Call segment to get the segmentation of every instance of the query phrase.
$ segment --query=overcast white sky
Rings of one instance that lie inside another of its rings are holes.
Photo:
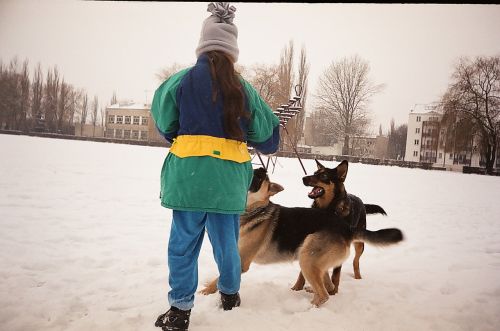
[[[381,123],[385,133],[392,117],[398,124],[407,122],[409,112],[415,105],[437,101],[448,85],[454,64],[460,56],[500,55],[500,5],[383,4],[241,3],[233,3],[237,9],[234,22],[239,28],[240,65],[248,66],[258,63],[277,63],[283,48],[292,39],[297,49],[305,45],[311,68],[309,85],[313,94],[319,76],[331,62],[356,54],[370,63],[372,81],[386,84],[385,90],[373,98],[371,104],[374,132]],[[102,105],[108,104],[115,90],[119,99],[132,99],[139,102],[151,101],[154,89],[160,84],[155,75],[160,69],[175,62],[187,65],[195,62],[195,53],[202,22],[208,15],[206,9],[208,2],[114,2],[58,0],[29,1],[25,0],[0,0],[0,59],[5,63],[17,55],[20,60],[29,59],[32,70],[39,61],[44,71],[49,67],[57,66],[67,82],[86,90],[90,96],[98,95]],[[309,112],[314,98],[309,95]]]

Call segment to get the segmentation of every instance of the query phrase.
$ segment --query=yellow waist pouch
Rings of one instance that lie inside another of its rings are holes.
[[[169,151],[180,158],[195,156],[209,156],[221,159],[234,161],[240,163],[246,162],[251,160],[246,143],[230,139],[201,135],[181,135],[175,139]]]

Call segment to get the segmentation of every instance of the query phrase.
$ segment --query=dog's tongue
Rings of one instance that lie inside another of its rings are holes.
[[[308,197],[313,199],[321,195],[323,192],[324,191],[323,188],[319,187],[314,187],[312,191],[309,194],[308,192]]]

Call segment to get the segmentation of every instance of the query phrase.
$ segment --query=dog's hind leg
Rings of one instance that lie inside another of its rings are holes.
[[[305,279],[302,273],[303,272],[299,272],[299,274],[297,280],[295,284],[291,289],[295,291],[299,291],[303,289],[305,284]]]
[[[335,287],[331,280],[327,271],[325,271],[323,278],[323,282],[328,294],[332,295],[334,294],[333,292]],[[313,288],[311,286],[307,286],[303,289],[309,293],[315,293]]]
[[[334,288],[333,293],[328,292],[332,295],[334,295],[338,292],[340,280],[341,272],[342,265],[339,266],[334,268],[332,274],[331,280],[334,286]]]
[[[328,272],[325,272],[324,275],[324,285],[329,295],[334,295],[335,293],[336,287],[333,283],[329,276]]]
[[[328,244],[331,239],[328,234],[322,233],[308,235],[305,240],[299,254],[299,263],[303,275],[305,279],[312,287],[314,293],[313,300],[310,302],[317,307],[324,303],[330,298],[324,282],[325,274],[328,270],[328,262],[331,252]]]
[[[323,271],[315,266],[305,263],[303,268],[301,264],[302,271],[306,280],[310,283],[314,293],[313,300],[310,302],[317,307],[326,302],[329,298],[328,292],[325,287],[324,280],[324,271]]]
[[[355,256],[353,260],[353,264],[354,274],[355,279],[360,279],[362,278],[360,273],[359,262],[361,256],[364,250],[364,243],[360,242],[356,242],[355,244],[354,242],[355,252]]]

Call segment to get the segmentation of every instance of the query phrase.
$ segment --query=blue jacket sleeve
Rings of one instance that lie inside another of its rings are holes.
[[[278,150],[280,138],[279,120],[278,118],[267,104],[261,97],[257,91],[247,81],[241,80],[247,97],[249,109],[251,113],[251,119],[247,135],[248,145],[256,149],[264,154],[270,154],[274,153]]]

